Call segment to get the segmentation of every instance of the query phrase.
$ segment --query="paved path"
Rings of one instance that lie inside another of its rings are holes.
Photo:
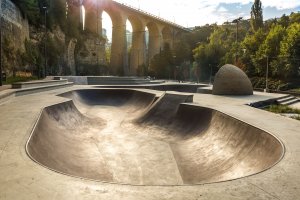
[[[7,89],[11,89],[12,86],[10,85],[4,85],[0,86],[0,91],[7,90]]]
[[[300,102],[290,105],[290,107],[298,109],[300,109]]]

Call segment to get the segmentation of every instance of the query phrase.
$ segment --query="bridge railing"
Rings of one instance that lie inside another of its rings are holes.
[[[153,14],[143,10],[139,8],[137,8],[133,6],[123,2],[121,2],[117,0],[112,0],[116,3],[126,7],[135,10],[133,11],[139,12],[145,15],[147,15],[156,19],[172,25],[177,27],[181,29],[187,30],[187,31],[189,30],[185,27],[175,23],[175,22],[170,21]]]

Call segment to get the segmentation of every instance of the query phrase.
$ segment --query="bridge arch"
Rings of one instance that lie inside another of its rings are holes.
[[[110,67],[110,71],[114,74],[120,74],[124,73],[125,68],[124,70],[123,66],[126,66],[127,60],[127,54],[126,29],[126,20],[127,20],[126,16],[122,15],[122,13],[116,12],[115,13],[112,9],[106,8],[102,10],[104,11],[110,16],[112,23],[112,39],[111,46]],[[100,23],[102,24],[102,20]]]
[[[83,4],[86,8],[86,25],[88,30],[102,34],[102,21],[101,13],[105,11],[110,16],[112,23],[112,37],[110,67],[112,75],[119,74],[122,70],[127,75],[136,75],[139,64],[140,65],[149,63],[149,60],[162,49],[164,43],[168,43],[171,48],[173,48],[176,33],[182,31],[186,31],[183,27],[140,10],[118,2],[109,0],[84,0]],[[133,30],[132,35],[132,45],[130,57],[128,57],[126,34],[126,21],[129,20],[132,25]],[[148,50],[146,45],[145,30],[146,26],[149,33]]]
[[[175,34],[174,40],[175,38],[175,42],[178,42],[183,36],[182,32],[177,32],[179,31],[175,32],[175,33],[174,36]]]
[[[140,65],[144,64],[145,60],[145,51],[146,47],[145,38],[145,26],[141,19],[139,17],[132,15],[128,15],[128,19],[132,25],[132,45],[130,53],[129,73],[130,74],[135,75],[137,72]]]
[[[161,33],[157,24],[153,22],[148,22],[146,26],[147,26],[149,34],[148,52],[148,60],[150,61],[154,56],[160,52],[161,46]]]
[[[165,43],[166,45],[166,43],[169,44],[169,45],[172,50],[173,46],[175,37],[174,32],[174,30],[168,26],[165,26],[162,30],[163,43],[163,47]]]

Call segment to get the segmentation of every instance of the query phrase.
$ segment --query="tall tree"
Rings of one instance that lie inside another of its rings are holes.
[[[283,39],[286,33],[286,31],[284,27],[278,24],[273,24],[273,25],[270,30],[265,39],[261,44],[254,57],[253,56],[253,61],[256,67],[256,72],[261,75],[264,75],[265,73],[267,63],[267,58],[268,56],[268,61],[271,66],[272,69],[269,71],[271,71],[273,75],[279,76],[281,74],[280,69],[278,65],[278,57],[280,49],[280,43]]]
[[[292,12],[290,16],[290,22],[291,24],[296,22],[299,23],[300,23],[300,12],[296,13],[294,13]]]
[[[51,7],[49,8],[48,19],[50,22],[51,20],[53,24],[49,24],[52,26],[58,24],[63,31],[66,31],[66,20],[67,16],[66,15],[67,10],[66,5],[66,0],[52,0],[51,3]]]
[[[293,23],[288,27],[286,31],[287,33],[280,44],[280,53],[279,57],[281,57],[280,62],[281,60],[281,67],[283,67],[284,71],[284,75],[288,78],[296,77],[299,76],[300,56],[300,24],[298,23]]]
[[[251,13],[251,23],[252,29],[255,33],[260,27],[261,29],[263,26],[263,17],[262,4],[260,0],[255,0],[253,6],[252,4]]]
[[[216,26],[213,33],[210,35],[209,39],[209,43],[200,43],[193,51],[193,55],[195,60],[199,64],[200,72],[201,70],[200,79],[202,80],[206,80],[211,77],[210,76],[212,72],[213,74],[217,70],[217,66],[220,66],[221,60],[223,56],[224,56],[230,45],[233,42],[234,38],[231,33],[227,28],[223,28],[219,27]]]
[[[248,75],[249,76],[253,76],[255,75],[256,67],[254,62],[253,61],[256,57],[256,53],[258,50],[261,44],[264,42],[266,35],[262,29],[259,29],[258,31],[253,34],[247,34],[247,35],[244,39],[244,40],[241,44],[242,49],[246,50],[245,51],[245,53],[243,56],[243,62],[246,66],[244,67],[246,68],[245,70]]]
[[[41,22],[40,10],[39,5],[39,1],[37,0],[13,0],[13,1],[20,10],[24,16],[25,18],[26,16],[30,24],[35,26],[39,26]]]
[[[278,23],[284,27],[287,28],[289,26],[290,22],[290,17],[284,14],[283,14],[281,18],[279,18]]]
[[[158,54],[157,54],[151,59],[149,69],[150,67],[150,74],[158,78],[171,78],[172,73],[171,75],[173,64],[174,66],[174,61],[170,47],[171,46],[167,43],[165,43],[164,46],[163,50]]]

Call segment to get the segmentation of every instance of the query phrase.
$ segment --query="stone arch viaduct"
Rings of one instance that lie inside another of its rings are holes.
[[[179,25],[135,8],[112,0],[85,0],[81,2],[85,9],[86,16],[85,21],[85,28],[92,32],[102,34],[102,14],[104,10],[110,16],[112,23],[112,35],[111,54],[110,65],[112,73],[115,74],[121,69],[123,69],[125,75],[136,75],[137,71],[139,65],[145,64],[156,54],[162,49],[165,43],[168,43],[172,49],[174,41],[178,38],[181,33],[189,31],[187,29]],[[129,20],[132,26],[132,44],[130,58],[127,50],[126,29],[126,21]],[[146,26],[148,28],[149,36],[148,48],[146,48],[145,35]]]

